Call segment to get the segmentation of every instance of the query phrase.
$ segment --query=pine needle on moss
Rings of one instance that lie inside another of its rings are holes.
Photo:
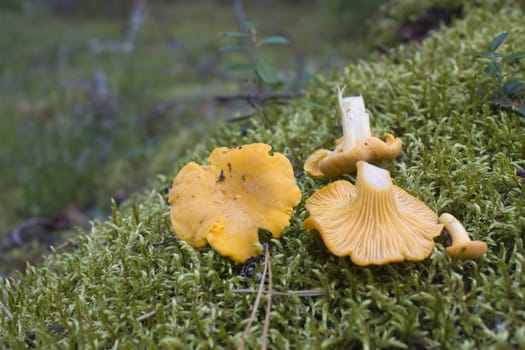
[[[266,275],[271,276],[271,265],[269,252],[267,244],[264,244],[264,267],[262,273],[256,298],[253,305],[252,311],[247,323],[240,343],[237,349],[240,350],[244,350],[245,340],[249,333],[257,312],[264,289],[264,286],[266,282]],[[266,311],[265,326],[266,333],[263,333],[263,343],[262,348],[265,348],[267,334],[266,325],[269,321],[269,312],[271,310],[271,287],[268,292],[268,300],[267,304],[270,308],[268,311],[268,306]]]

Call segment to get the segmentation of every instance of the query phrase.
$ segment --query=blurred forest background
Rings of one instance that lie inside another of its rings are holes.
[[[349,61],[390,52],[390,47],[404,41],[419,40],[431,29],[460,13],[452,1],[440,1],[444,6],[422,13],[418,9],[418,1],[407,0],[404,13],[389,13],[389,5],[394,1],[374,0],[263,0],[230,1],[224,0],[188,1],[180,0],[0,0],[0,163],[2,171],[0,183],[0,273],[6,275],[24,268],[26,261],[37,263],[43,251],[51,245],[59,246],[75,233],[75,227],[89,228],[89,220],[106,218],[113,197],[117,204],[142,188],[159,173],[171,176],[181,154],[204,138],[216,123],[230,122],[234,128],[252,113],[253,107],[267,100],[277,103],[300,95],[303,88],[314,81],[317,74],[337,74]],[[257,36],[257,50],[253,50],[253,33]],[[250,32],[248,37],[237,32]]]

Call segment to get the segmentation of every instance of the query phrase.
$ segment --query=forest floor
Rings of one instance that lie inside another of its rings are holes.
[[[0,10],[0,21],[4,32],[0,40],[0,162],[3,172],[0,183],[0,272],[7,274],[14,269],[23,269],[27,261],[38,262],[43,251],[61,242],[59,233],[78,226],[88,229],[90,220],[107,218],[111,197],[118,203],[140,188],[158,173],[168,173],[175,167],[178,157],[219,121],[245,115],[251,110],[249,102],[240,95],[254,87],[249,74],[226,69],[233,63],[250,63],[246,53],[219,49],[237,43],[237,38],[220,36],[219,32],[239,30],[239,18],[230,4],[179,2],[175,4],[150,3],[148,8],[131,8],[128,16],[117,18],[103,17],[59,16],[30,9],[22,13]],[[271,92],[286,96],[299,93],[316,74],[337,72],[349,61],[365,56],[372,50],[366,42],[365,19],[373,15],[368,7],[355,14],[356,20],[344,27],[334,21],[334,13],[320,4],[312,3],[275,2],[271,7],[247,1],[244,13],[257,30],[258,36],[282,36],[288,38],[289,44],[261,47],[260,54],[276,67],[279,84],[274,85]]]

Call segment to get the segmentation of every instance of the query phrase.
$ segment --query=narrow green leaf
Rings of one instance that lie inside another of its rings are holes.
[[[272,64],[261,58],[258,58],[256,62],[256,72],[258,76],[263,82],[271,84],[271,83],[275,83],[277,80],[277,75],[275,67]]]
[[[501,75],[501,64],[500,64],[497,62],[491,62],[493,61],[486,63],[485,72],[488,74],[493,75],[497,75],[497,76]]]
[[[289,41],[286,37],[280,36],[269,36],[271,37],[266,37],[262,39],[259,41],[259,45],[270,44],[287,44],[290,42]]]
[[[501,57],[502,55],[496,52],[488,52],[472,51],[474,52],[469,52],[469,55],[477,57],[489,57],[493,58],[497,57]]]
[[[219,50],[221,52],[228,52],[241,51],[245,51],[249,50],[249,46],[241,45],[243,46],[232,46],[220,47]]]
[[[508,108],[512,107],[512,103],[510,101],[498,98],[494,98],[492,101],[495,105],[500,106],[498,107]]]
[[[498,48],[504,41],[508,36],[510,34],[507,32],[503,32],[495,37],[490,44],[489,49],[489,51],[493,52],[497,50]]]
[[[518,93],[523,90],[525,90],[525,82],[524,82],[517,80],[512,79],[505,82],[502,87],[502,92],[507,96],[514,96]]]
[[[220,37],[221,36],[228,37],[248,37],[249,35],[248,33],[242,32],[226,31],[228,32],[219,32]]]
[[[502,57],[502,61],[518,60],[522,58],[525,58],[525,52],[518,52],[516,53],[515,53],[508,55]]]
[[[518,113],[520,113],[522,117],[525,117],[525,104],[520,104],[520,106],[518,108]]]
[[[469,52],[469,55],[477,57],[493,57],[493,53],[491,52],[481,52],[475,51],[473,52]]]
[[[249,64],[243,64],[235,63],[237,64],[232,64],[226,67],[225,70],[225,71],[229,72],[233,72],[251,70],[253,67]]]

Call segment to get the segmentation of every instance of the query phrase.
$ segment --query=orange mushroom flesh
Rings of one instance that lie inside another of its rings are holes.
[[[304,170],[311,176],[325,176],[334,178],[344,173],[355,173],[357,162],[361,160],[369,162],[377,161],[385,159],[392,160],[398,156],[402,147],[402,143],[400,139],[395,137],[391,134],[386,134],[385,141],[371,135],[369,116],[366,111],[364,101],[362,96],[352,97],[342,97],[343,91],[339,89],[338,94],[339,103],[342,117],[343,135],[341,144],[336,147],[333,151],[323,149],[315,151],[306,161],[304,165]]]
[[[259,228],[267,229],[274,238],[279,238],[288,225],[293,208],[300,202],[301,193],[295,181],[292,167],[289,161],[283,154],[276,152],[269,154],[271,147],[260,142],[231,149],[224,147],[217,148],[210,154],[207,165],[201,166],[192,161],[183,167],[175,178],[169,196],[171,207],[170,218],[176,236],[197,248],[202,247],[209,243],[212,248],[222,255],[227,256],[237,262],[242,262],[261,253],[258,232]]]
[[[439,222],[443,224],[445,228],[449,233],[452,239],[452,245],[446,248],[447,253],[451,256],[464,260],[469,259],[476,259],[485,254],[488,249],[488,247],[486,243],[482,241],[472,241],[464,227],[459,220],[449,213],[442,213],[439,218]]]
[[[355,264],[363,266],[372,264],[379,265],[406,260],[419,261],[429,256],[434,248],[434,237],[439,235],[443,227],[437,220],[437,215],[422,202],[398,187],[393,185],[388,171],[362,161],[357,164],[357,178],[355,186],[347,181],[339,180],[315,192],[306,202],[306,207],[310,215],[302,225],[307,229],[316,229],[320,234],[328,250],[338,256],[350,255],[351,259]]]

